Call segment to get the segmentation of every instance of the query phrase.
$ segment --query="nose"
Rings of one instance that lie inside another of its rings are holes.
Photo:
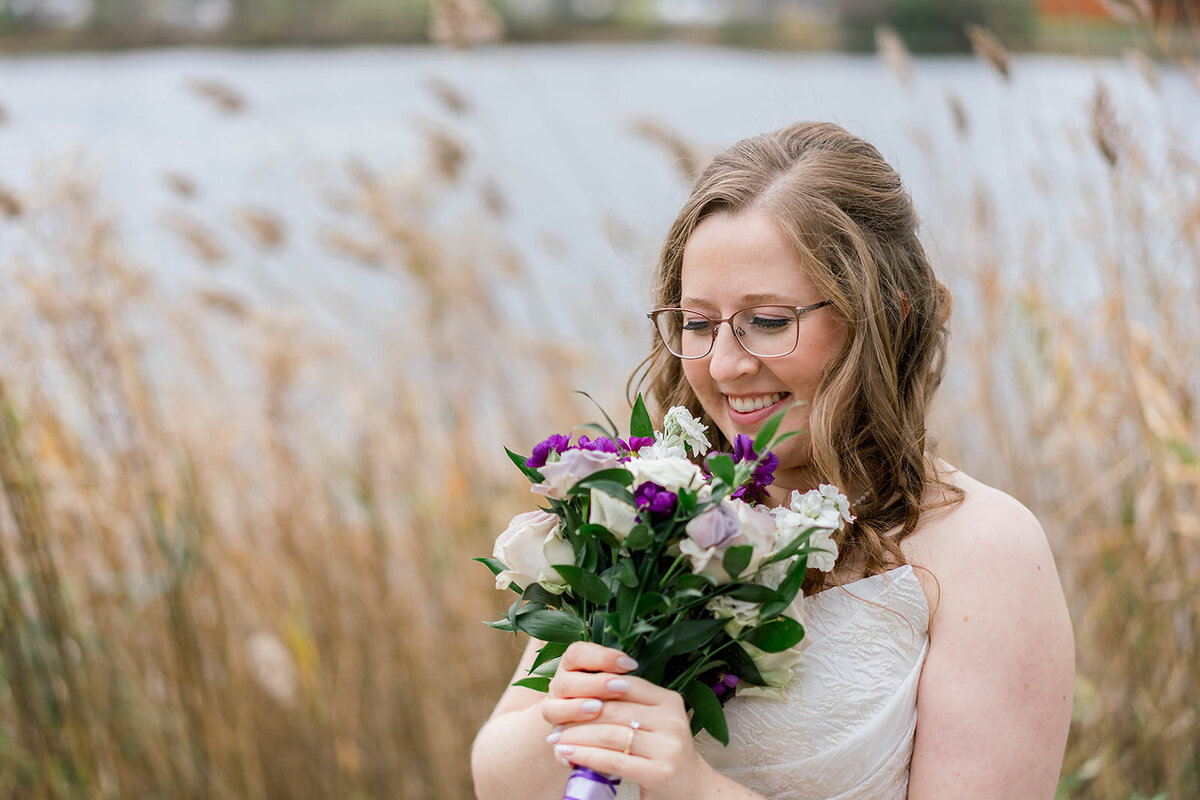
[[[712,350],[709,355],[709,371],[713,380],[719,383],[729,383],[743,376],[754,373],[760,365],[759,360],[745,350],[737,339],[730,323],[719,326]]]

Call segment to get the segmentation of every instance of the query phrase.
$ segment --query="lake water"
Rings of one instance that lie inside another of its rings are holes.
[[[444,128],[468,148],[462,190],[445,190],[426,177],[430,224],[456,238],[498,236],[514,245],[531,272],[520,287],[499,288],[542,329],[581,343],[612,337],[606,352],[625,369],[632,364],[629,341],[642,338],[648,267],[687,188],[666,151],[633,130],[636,120],[654,120],[711,152],[744,137],[800,119],[832,120],[876,143],[904,177],[926,222],[924,235],[935,260],[952,281],[976,185],[992,198],[1000,260],[1030,263],[1029,247],[1060,269],[1067,296],[1086,304],[1099,289],[1080,239],[1093,234],[1078,221],[1111,194],[1106,167],[1091,141],[1089,109],[1098,79],[1110,89],[1115,111],[1157,171],[1170,147],[1200,156],[1200,94],[1187,78],[1167,70],[1157,90],[1125,63],[1036,56],[1014,58],[1009,82],[974,58],[917,58],[907,86],[874,57],[815,54],[775,54],[673,45],[497,47],[466,53],[424,48],[252,52],[194,49],[126,53],[0,57],[0,184],[19,194],[38,191],[56,169],[94,174],[132,252],[168,293],[216,288],[265,304],[277,304],[347,338],[367,354],[382,331],[395,330],[412,288],[394,274],[362,267],[322,246],[321,231],[338,219],[324,198],[345,183],[344,164],[357,159],[382,175],[413,177],[426,159],[423,129]],[[286,246],[264,253],[241,234],[232,211],[243,206],[268,207],[287,222]],[[205,223],[229,254],[221,268],[206,267],[163,221],[179,211]],[[245,110],[229,115],[188,87],[197,78],[231,87],[245,99]],[[489,179],[502,190],[509,213],[496,228],[467,196]],[[431,79],[452,84],[466,101],[467,111],[455,114],[429,90]],[[181,198],[164,183],[165,173],[185,174],[198,188],[194,199]],[[22,246],[20,235],[0,219],[0,254]],[[968,121],[966,136],[957,134],[949,97],[957,97]],[[517,298],[531,281],[541,305]]]

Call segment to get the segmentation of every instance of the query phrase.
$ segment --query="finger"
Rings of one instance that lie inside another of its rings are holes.
[[[603,700],[625,697],[633,687],[635,679],[631,676],[600,672],[564,671],[560,670],[551,681],[549,695],[556,698],[580,698],[593,697]]]
[[[627,755],[619,750],[579,745],[557,744],[554,751],[555,758],[565,765],[583,766],[602,773],[619,776],[640,785],[646,783],[656,768],[654,762],[647,758],[631,754]]]
[[[586,722],[597,719],[602,711],[604,702],[596,698],[585,698],[581,699],[573,698],[563,699],[548,697],[541,700],[540,709],[543,718],[549,723],[554,726]]]
[[[652,730],[638,720],[631,720],[626,723],[610,723],[594,722],[556,727],[551,737],[547,739],[548,743],[569,746],[581,746],[603,748],[625,753],[649,757],[654,753]]]
[[[637,662],[618,650],[593,643],[583,642],[574,642],[565,650],[558,670],[597,672],[608,672],[619,674],[630,672],[637,668]]]

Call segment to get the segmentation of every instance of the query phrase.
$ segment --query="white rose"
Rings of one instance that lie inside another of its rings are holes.
[[[728,618],[729,622],[724,629],[731,637],[736,638],[744,628],[751,626],[757,622],[761,604],[740,600],[725,595],[721,595],[708,601],[705,607],[715,618]]]
[[[496,575],[496,589],[506,589],[511,581],[523,590],[536,581],[549,590],[558,593],[564,590],[565,584],[562,577],[552,566],[574,564],[575,555],[572,545],[563,538],[559,518],[552,514],[539,510],[516,515],[494,544],[493,557],[503,563],[507,569]]]
[[[590,523],[602,525],[614,534],[615,538],[622,543],[636,524],[636,509],[604,492],[596,489],[591,489],[589,519]]]
[[[685,488],[693,490],[699,489],[705,482],[703,472],[698,466],[683,458],[671,457],[652,460],[637,458],[626,463],[625,467],[633,476],[632,486],[636,487],[645,482],[652,482],[674,493]]]
[[[711,446],[705,435],[707,428],[684,407],[680,406],[674,406],[668,410],[664,418],[664,427],[667,440],[681,443],[691,450],[694,455],[706,454]]]
[[[619,466],[619,460],[616,454],[600,451],[574,449],[565,451],[557,461],[548,463],[539,470],[545,479],[544,483],[533,485],[530,490],[552,499],[564,499],[571,488],[580,480],[602,470],[611,469]]]
[[[741,643],[753,660],[766,684],[765,686],[756,686],[743,682],[737,688],[737,696],[750,697],[769,697],[783,700],[784,690],[792,678],[794,668],[801,659],[801,653],[807,640],[802,640],[795,647],[776,653],[768,653],[747,643]]]

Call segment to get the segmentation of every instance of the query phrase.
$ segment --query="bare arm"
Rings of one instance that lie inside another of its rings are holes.
[[[1074,671],[1073,635],[1061,586],[1043,530],[1025,507],[1003,494],[969,480],[967,504],[917,546],[916,558],[936,575],[936,601],[930,627],[930,647],[918,690],[916,735],[909,788],[909,800],[1053,798],[1062,763],[1072,703]]]

